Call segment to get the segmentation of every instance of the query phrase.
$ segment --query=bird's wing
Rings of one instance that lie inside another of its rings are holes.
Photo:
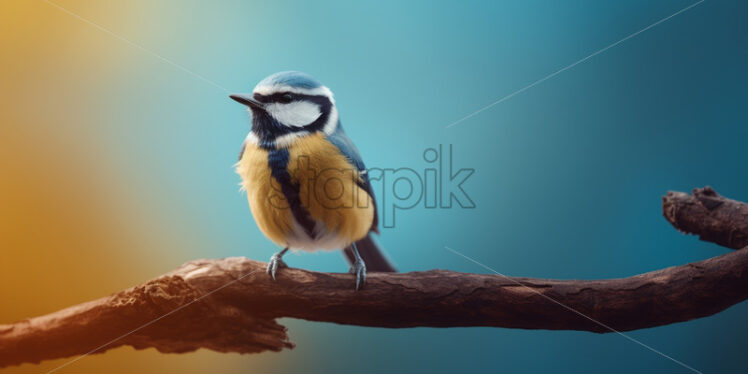
[[[360,187],[368,193],[374,205],[374,216],[371,229],[373,231],[378,232],[378,216],[375,197],[373,191],[364,163],[357,148],[346,134],[341,125],[339,123],[336,129],[332,134],[326,136],[327,140],[338,148],[343,155],[347,157],[351,164],[357,168],[361,177]]]

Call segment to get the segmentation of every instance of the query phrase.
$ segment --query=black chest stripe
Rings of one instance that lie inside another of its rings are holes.
[[[282,192],[288,202],[294,218],[299,223],[310,238],[315,239],[315,235],[314,231],[315,223],[308,212],[301,204],[299,189],[299,185],[292,182],[290,174],[288,172],[287,167],[289,160],[289,153],[287,149],[278,149],[268,150],[268,164],[271,170],[272,177],[275,178],[280,185]]]

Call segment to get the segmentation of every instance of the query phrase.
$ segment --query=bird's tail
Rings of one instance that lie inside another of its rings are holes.
[[[370,232],[367,236],[355,243],[359,253],[365,264],[368,271],[373,272],[398,272],[387,258],[382,250],[374,240]],[[344,249],[344,254],[347,260],[352,265],[356,259],[351,245]]]

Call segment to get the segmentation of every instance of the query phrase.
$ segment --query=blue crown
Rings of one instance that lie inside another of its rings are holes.
[[[283,71],[270,75],[258,83],[257,86],[266,86],[285,85],[299,88],[312,89],[323,86],[322,84],[314,78],[305,73],[297,71]]]

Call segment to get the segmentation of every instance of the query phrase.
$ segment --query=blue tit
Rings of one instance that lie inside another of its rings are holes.
[[[252,120],[251,130],[243,143],[236,169],[248,198],[250,209],[259,228],[267,238],[284,249],[274,254],[268,263],[267,272],[275,281],[277,269],[287,266],[281,258],[290,249],[309,251],[342,249],[355,275],[355,289],[360,289],[366,281],[366,271],[391,272],[396,271],[372,238],[372,232],[378,233],[377,211],[374,194],[363,162],[358,150],[343,130],[332,91],[307,74],[295,71],[286,71],[271,75],[259,82],[251,94],[234,94],[229,97],[248,107]]]

